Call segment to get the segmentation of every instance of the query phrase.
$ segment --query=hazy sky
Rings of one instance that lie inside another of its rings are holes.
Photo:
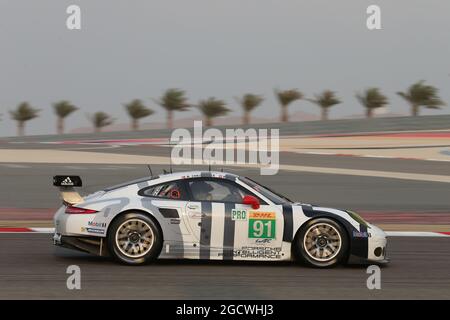
[[[82,108],[68,119],[68,129],[87,125],[86,113],[101,110],[107,111],[124,122],[128,121],[122,104],[139,97],[158,112],[144,121],[159,121],[165,119],[165,112],[150,99],[158,97],[168,86],[186,89],[192,102],[210,96],[223,98],[240,114],[233,97],[248,92],[262,93],[267,99],[255,112],[256,116],[269,117],[280,113],[273,95],[273,88],[297,88],[309,96],[327,88],[337,91],[345,103],[332,108],[331,117],[361,113],[362,109],[354,97],[355,91],[378,85],[391,99],[390,112],[405,112],[409,107],[394,93],[421,79],[438,87],[442,98],[450,104],[450,0],[372,0],[310,1],[292,0],[135,0],[131,1],[93,0],[72,1],[58,0],[0,0],[0,114],[0,135],[15,135],[15,125],[7,112],[23,100],[42,109],[40,118],[27,122],[27,134],[55,132],[55,120],[50,103],[66,98]],[[66,8],[71,4],[80,5],[82,12],[82,31],[71,31],[66,28]],[[366,7],[377,3],[382,9],[382,30],[370,31],[366,28]],[[291,106],[290,112],[301,110],[318,114],[318,108],[304,101]],[[450,106],[440,111],[427,111],[423,114],[450,113]],[[199,111],[192,111],[175,117],[187,117]]]

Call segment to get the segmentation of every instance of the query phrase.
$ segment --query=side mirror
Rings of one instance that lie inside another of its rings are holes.
[[[243,199],[243,204],[247,205],[251,205],[252,209],[258,209],[260,208],[260,204],[259,200],[255,197],[250,195],[245,195]]]

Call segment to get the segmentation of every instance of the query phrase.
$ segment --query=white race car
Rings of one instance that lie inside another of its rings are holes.
[[[273,261],[297,260],[315,267],[330,267],[342,263],[386,263],[386,235],[381,229],[366,222],[354,212],[293,202],[270,189],[248,178],[228,173],[192,171],[166,174],[144,178],[101,190],[84,198],[75,191],[74,187],[81,187],[81,178],[77,176],[54,176],[54,185],[60,188],[64,204],[56,213],[54,220],[55,225],[54,244],[103,256],[111,255],[121,262],[134,265],[146,263],[155,259],[195,259]]]

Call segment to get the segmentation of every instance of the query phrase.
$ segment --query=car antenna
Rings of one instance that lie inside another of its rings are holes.
[[[208,171],[211,172],[211,164],[209,161],[208,166]]]
[[[147,165],[148,168],[150,172],[151,176],[152,178],[153,176],[152,170],[150,165]]]
[[[169,157],[170,161],[169,168],[170,168],[170,172],[171,174],[173,173],[172,166],[172,156]],[[171,151],[171,148],[172,142],[170,138],[169,143],[170,149]]]

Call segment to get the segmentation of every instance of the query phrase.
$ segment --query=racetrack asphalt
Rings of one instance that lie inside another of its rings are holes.
[[[375,299],[450,299],[450,238],[389,238],[388,252],[391,262],[388,266],[381,268],[381,290],[369,290],[366,285],[367,277],[366,266],[342,266],[332,269],[317,270],[288,262],[276,263],[160,260],[150,265],[134,267],[120,265],[109,258],[97,257],[53,246],[49,234],[0,234],[0,299],[162,299]],[[68,265],[78,265],[81,269],[81,290],[68,290],[66,286],[68,276],[66,272]]]

